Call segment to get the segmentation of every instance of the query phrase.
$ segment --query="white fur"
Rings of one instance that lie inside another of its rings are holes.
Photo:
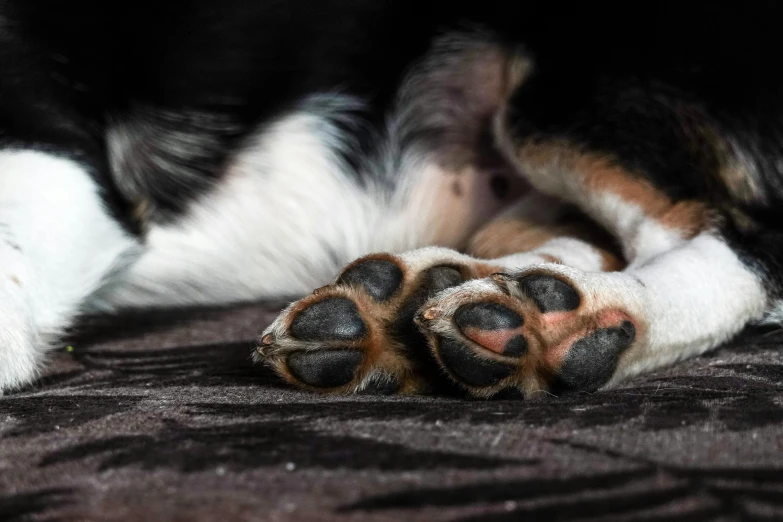
[[[269,127],[242,151],[229,168],[225,179],[214,193],[195,204],[182,222],[151,228],[147,239],[145,253],[127,275],[126,281],[107,299],[115,306],[160,306],[221,303],[303,293],[328,281],[342,265],[367,251],[374,225],[382,218],[373,202],[378,196],[362,190],[342,172],[343,168],[330,141],[331,131],[317,115],[299,113],[287,117]]]
[[[372,168],[389,169],[401,165],[402,171],[374,172],[360,183],[351,176],[337,151],[348,145],[328,111],[355,108],[356,99],[325,95],[307,100],[299,109],[264,128],[235,155],[219,187],[193,204],[180,222],[152,227],[141,244],[129,235],[105,212],[94,182],[80,166],[68,160],[30,151],[0,151],[0,391],[30,381],[48,347],[81,311],[110,311],[126,307],[149,307],[225,303],[304,294],[332,279],[342,266],[362,255],[377,251],[401,252],[437,242],[445,230],[451,233],[445,241],[448,246],[465,239],[477,216],[488,216],[482,198],[444,212],[439,196],[452,177],[418,154],[397,152],[397,161],[380,161]],[[397,147],[390,136],[389,147]]]
[[[753,273],[721,239],[706,232],[690,240],[685,239],[679,230],[665,227],[646,214],[641,207],[608,191],[592,191],[567,185],[577,176],[565,174],[561,177],[554,176],[583,209],[618,238],[630,265],[623,272],[611,274],[588,274],[565,267],[552,267],[566,272],[581,290],[588,310],[615,308],[627,311],[641,322],[637,326],[637,341],[623,356],[611,384],[633,375],[699,354],[728,340],[750,322],[760,320],[769,305],[766,292],[758,275]]]
[[[30,379],[38,368],[46,349],[79,312],[86,298],[100,289],[110,274],[123,268],[133,256],[135,242],[107,213],[103,207],[95,184],[86,172],[76,162],[39,152],[7,150],[0,152],[0,285],[0,391],[16,386]]]
[[[589,206],[588,212],[617,237],[620,239],[626,259],[634,266],[645,262],[655,256],[672,249],[681,244],[685,241],[679,231],[662,226],[655,220],[646,215],[640,206],[623,199],[609,191],[603,191],[595,194],[588,194],[589,201],[585,203]]]
[[[426,247],[406,252],[399,256],[408,270],[415,273],[439,265],[472,264],[485,264],[496,265],[509,272],[515,272],[529,267],[549,263],[541,254],[555,256],[565,265],[586,271],[601,271],[602,259],[594,247],[580,240],[564,237],[550,240],[540,247],[528,252],[524,252],[490,260],[483,260],[442,247]]]
[[[549,240],[544,244],[530,252],[529,255],[542,256],[540,255],[553,256],[565,265],[589,272],[602,270],[603,260],[598,250],[584,241],[567,237],[560,237]],[[515,256],[509,256],[509,258],[502,258],[503,264],[512,264]],[[539,257],[541,261],[546,262],[546,258]]]
[[[446,174],[422,158],[407,154],[398,163],[403,171],[391,173],[376,172],[366,178],[364,187],[354,180],[336,151],[345,145],[340,131],[313,106],[324,105],[357,104],[353,99],[321,95],[261,131],[234,159],[217,191],[193,205],[184,221],[150,229],[144,254],[123,280],[100,304],[106,308],[211,304],[303,295],[331,280],[345,264],[362,255],[379,251],[400,252],[439,242],[434,231],[446,229],[450,221],[461,220],[457,209],[450,215],[439,208]],[[446,247],[464,239],[469,231],[460,225],[461,235],[446,239]],[[390,176],[398,179],[392,190],[387,182]],[[393,162],[383,163],[375,168],[391,168]]]
[[[749,323],[760,320],[769,304],[767,294],[760,278],[739,260],[736,254],[720,239],[705,233],[637,268],[631,268],[623,274],[629,287],[643,286],[636,292],[627,292],[626,296],[643,294],[645,299],[636,303],[632,312],[647,322],[646,340],[625,354],[615,376],[616,380],[702,353],[728,340]]]

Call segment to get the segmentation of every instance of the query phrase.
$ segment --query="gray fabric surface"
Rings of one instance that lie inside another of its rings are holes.
[[[0,399],[0,520],[183,520],[387,520],[458,521],[473,520],[771,520],[783,518],[783,356],[779,348],[783,336],[776,333],[751,332],[727,348],[635,381],[619,390],[561,398],[544,397],[533,401],[480,401],[443,397],[326,397],[301,393],[284,386],[264,368],[251,365],[249,354],[253,339],[275,315],[274,307],[251,306],[232,310],[150,314],[89,322],[72,342],[73,351],[57,351],[45,376],[35,386]]]

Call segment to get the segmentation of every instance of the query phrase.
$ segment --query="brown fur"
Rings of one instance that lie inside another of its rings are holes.
[[[571,190],[579,191],[612,193],[624,200],[641,208],[646,216],[657,221],[663,226],[680,232],[684,239],[691,238],[710,225],[712,216],[709,206],[704,201],[688,200],[674,202],[665,194],[637,174],[626,169],[610,156],[584,152],[573,146],[561,143],[527,143],[518,150],[518,157],[523,165],[533,165],[543,169],[555,168],[561,171],[566,170],[575,174],[578,185]],[[569,185],[569,180],[565,180],[565,184]]]
[[[597,225],[581,214],[580,217],[572,216],[570,222],[555,224],[544,224],[520,217],[503,217],[491,222],[474,235],[468,246],[468,253],[478,258],[491,259],[522,252],[531,251],[540,247],[550,240],[559,237],[569,237],[582,240],[592,245],[603,259],[602,269],[606,271],[614,271],[622,269],[625,265],[611,237]],[[562,260],[544,252],[539,255],[544,261],[561,264]]]

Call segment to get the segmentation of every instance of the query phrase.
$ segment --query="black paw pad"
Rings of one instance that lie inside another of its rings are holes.
[[[574,310],[579,307],[580,301],[580,297],[576,290],[566,283],[554,277],[546,275],[530,275],[522,279],[519,283],[523,292],[534,301],[539,310],[543,313]]]
[[[481,387],[493,385],[514,372],[515,366],[476,356],[470,349],[459,343],[450,339],[441,338],[439,344],[439,354],[444,365],[457,377],[468,385]]]
[[[520,357],[526,354],[528,350],[528,345],[527,341],[524,336],[520,334],[513,337],[507,342],[503,350],[503,355],[514,357]]]
[[[392,297],[402,284],[403,280],[403,272],[397,265],[392,262],[384,260],[372,259],[357,264],[351,267],[342,274],[338,282],[353,285],[363,286],[367,293],[375,299],[379,301],[384,301]]]
[[[441,291],[458,285],[463,282],[463,278],[459,270],[453,267],[445,266],[438,266],[430,269],[428,274],[429,276],[429,295],[433,295]]]
[[[354,303],[348,299],[342,298],[330,298],[318,302],[306,308],[296,316],[291,325],[291,334],[297,339],[307,341],[323,341],[340,340],[347,341],[361,339],[366,333],[366,327]]]
[[[298,351],[292,353],[286,361],[291,374],[303,383],[316,387],[329,388],[341,386],[347,384],[353,380],[356,369],[362,361],[362,353],[356,350],[347,350],[338,350]]]
[[[622,352],[631,345],[635,337],[635,326],[630,322],[626,321],[616,328],[607,328],[597,330],[576,342],[570,349],[563,360],[558,376],[559,384],[565,391],[595,391],[608,381],[612,375]]]
[[[464,305],[458,309],[454,316],[455,322],[460,329],[471,328],[478,328],[484,330],[492,330],[515,329],[523,326],[523,318],[515,312],[498,303],[489,302],[485,303],[475,303]]]
[[[520,330],[524,322],[520,315],[501,304],[488,302],[490,303],[475,303],[462,306],[456,312],[454,318],[456,324],[464,335],[488,350],[505,355],[516,357],[520,357],[527,352],[527,342]]]

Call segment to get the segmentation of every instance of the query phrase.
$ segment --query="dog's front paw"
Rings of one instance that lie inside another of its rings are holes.
[[[483,276],[498,269],[452,251],[438,248],[427,248],[400,255],[381,254],[366,256],[349,265],[333,284],[322,288],[287,308],[263,334],[257,356],[267,362],[287,381],[305,389],[333,393],[353,393],[410,394],[450,385],[427,350],[426,341],[414,324],[414,316],[423,303],[439,292],[469,279]]]
[[[604,385],[613,375],[624,352],[640,339],[640,321],[623,305],[627,297],[621,290],[632,291],[626,284],[614,286],[608,274],[588,274],[558,265],[544,265],[512,275],[503,274],[468,282],[440,294],[426,303],[416,318],[428,338],[432,352],[452,379],[475,396],[488,397],[509,389],[515,389],[527,396],[540,391],[593,391]]]

